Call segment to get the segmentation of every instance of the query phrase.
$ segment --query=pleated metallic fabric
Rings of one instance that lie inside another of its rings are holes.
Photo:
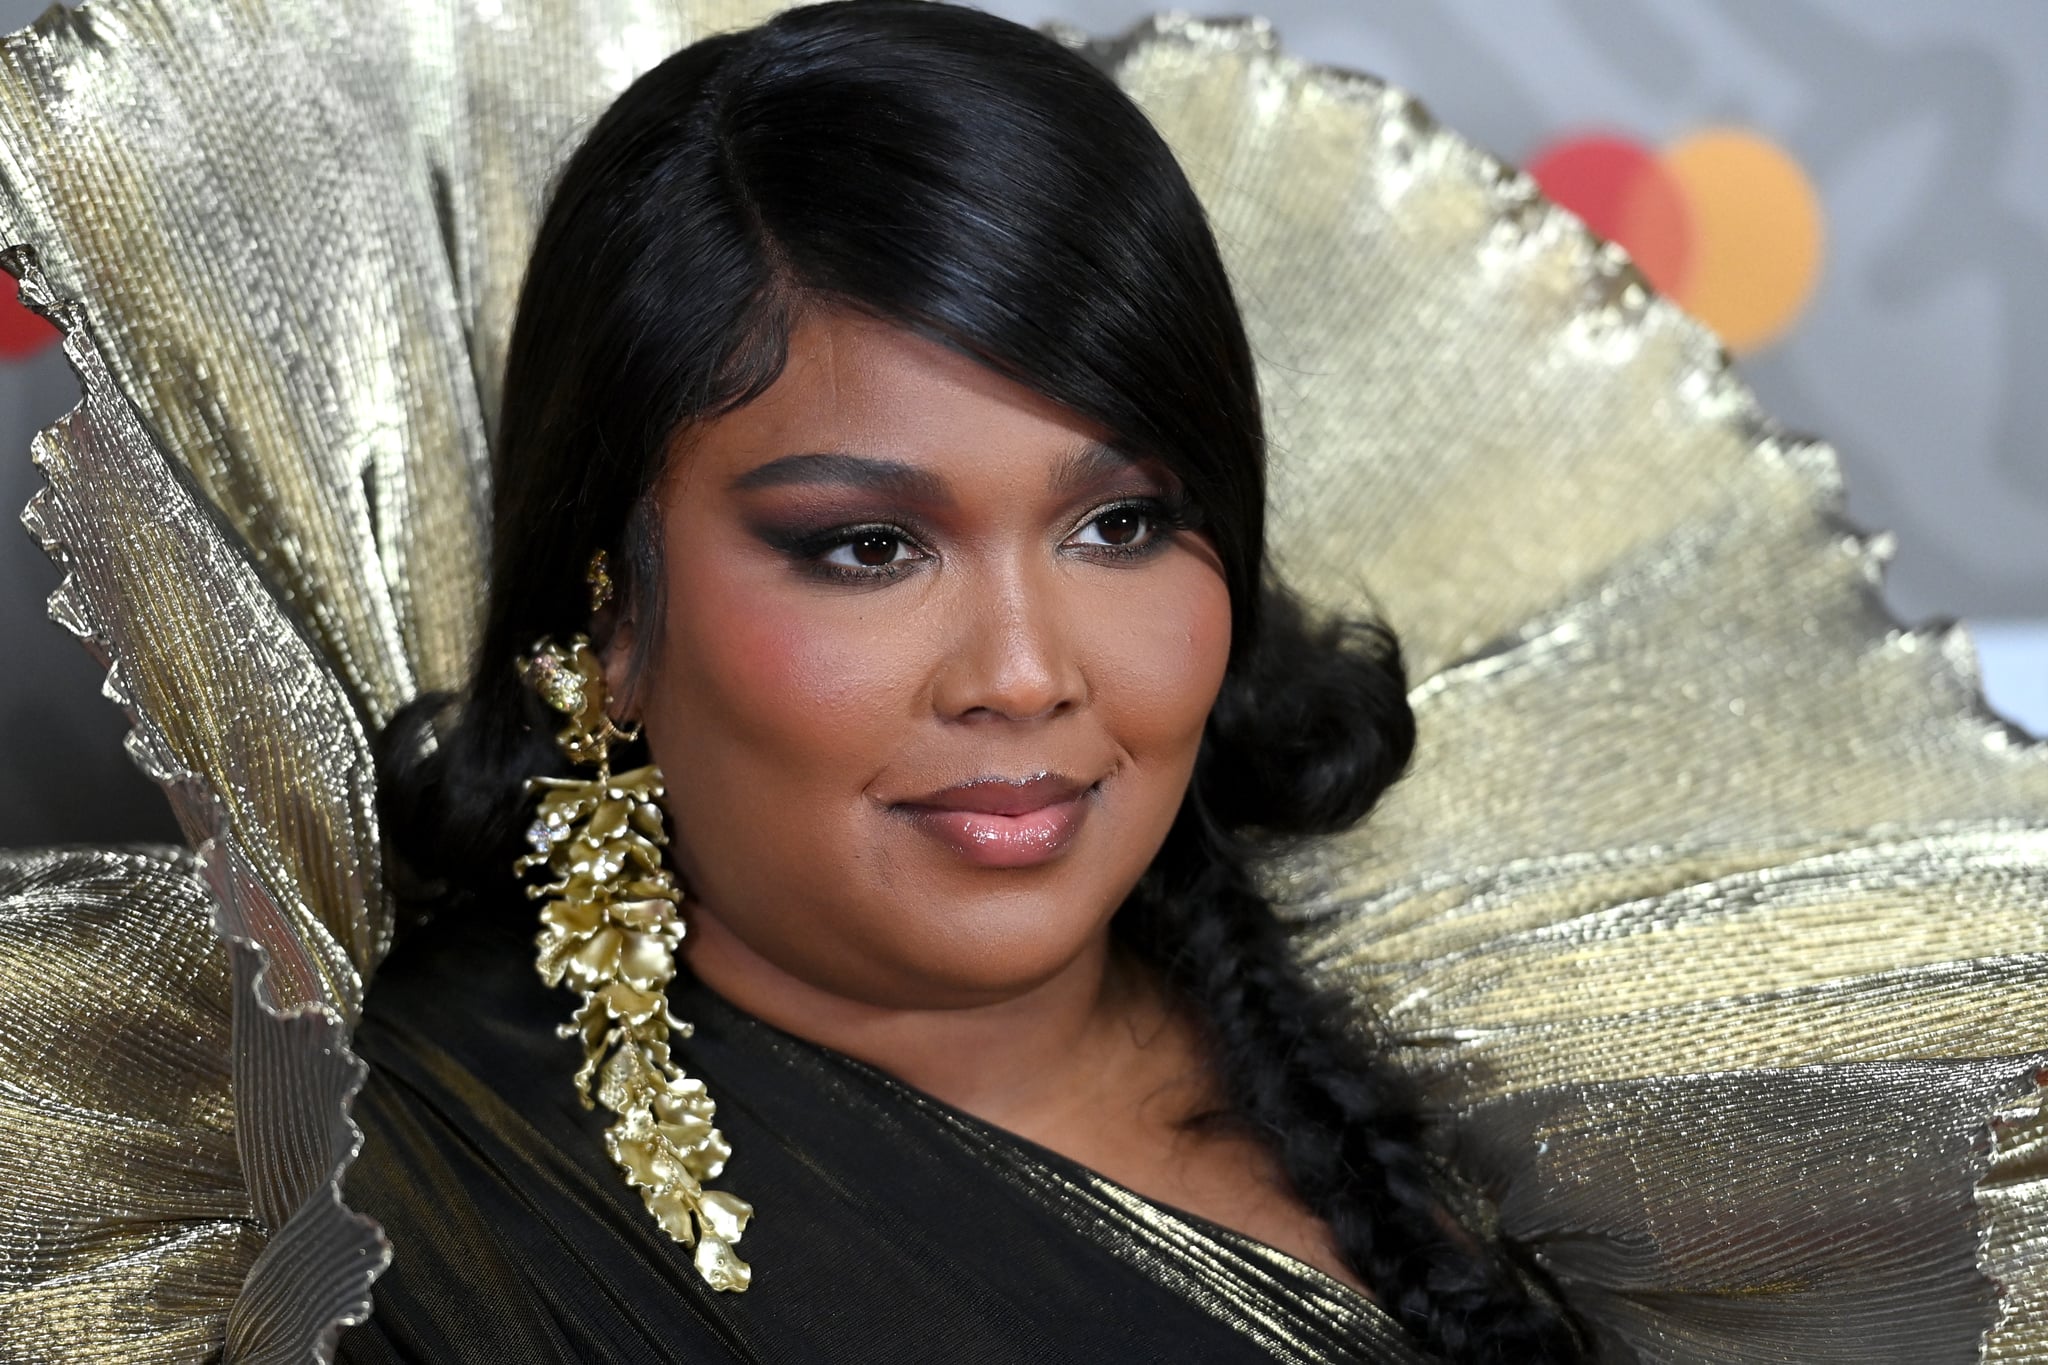
[[[1317,604],[1383,615],[1404,640],[1423,737],[1413,770],[1368,823],[1271,869],[1305,961],[1390,1037],[1497,1198],[1501,1230],[1530,1249],[1615,1361],[2048,1360],[2048,929],[2048,754],[1984,708],[1965,634],[1898,626],[1875,595],[1886,543],[1847,526],[1831,452],[1770,422],[1708,337],[1520,174],[1438,126],[1403,92],[1287,57],[1264,24],[1169,18],[1105,42],[1066,32],[1157,121],[1208,205],[1254,337],[1273,439],[1275,557]],[[63,324],[86,399],[37,445],[50,485],[29,520],[68,573],[55,613],[113,665],[109,689],[134,717],[136,756],[168,789],[195,847],[190,858],[111,851],[9,856],[0,871],[0,1359],[107,1362],[138,1357],[319,1360],[361,1318],[389,1247],[340,1197],[361,1070],[346,1041],[390,936],[368,738],[419,689],[455,685],[467,665],[482,574],[489,421],[518,279],[551,169],[612,94],[679,44],[763,18],[774,6],[737,0],[100,0],[0,43],[0,238],[29,295]],[[1193,1234],[1156,1254],[1200,1257]]]

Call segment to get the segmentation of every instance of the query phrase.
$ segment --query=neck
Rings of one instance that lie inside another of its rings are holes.
[[[692,914],[684,958],[699,979],[733,1005],[791,1034],[854,1057],[952,1106],[1027,1137],[1059,1122],[1127,1068],[1121,1059],[1147,1046],[1171,1021],[1164,997],[1147,976],[1114,951],[1107,928],[1076,957],[1047,980],[985,1004],[933,1008],[873,1003],[827,990],[786,972],[758,955],[711,914]]]

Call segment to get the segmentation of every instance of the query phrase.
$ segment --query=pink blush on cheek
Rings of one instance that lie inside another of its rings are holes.
[[[863,731],[871,731],[880,718],[898,714],[886,697],[906,682],[902,652],[890,647],[874,628],[874,614],[804,610],[774,592],[735,593],[701,604],[692,621],[691,642],[676,641],[691,652],[689,667],[713,705],[745,734],[799,738],[818,759],[858,749]]]

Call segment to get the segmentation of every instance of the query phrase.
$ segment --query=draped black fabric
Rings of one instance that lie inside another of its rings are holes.
[[[354,1044],[371,1068],[354,1110],[366,1142],[346,1181],[349,1203],[383,1223],[396,1251],[377,1287],[372,1321],[342,1335],[342,1362],[891,1362],[1195,1362],[1419,1360],[1384,1314],[1330,1277],[1208,1222],[1154,1206],[1062,1157],[983,1124],[858,1063],[745,1016],[685,976],[670,993],[675,1015],[698,1026],[678,1055],[709,1087],[735,1155],[721,1184],[756,1205],[740,1251],[755,1267],[748,1293],[714,1294],[628,1188],[603,1147],[604,1114],[582,1109],[570,1084],[580,1048],[555,1034],[575,1003],[571,992],[547,988],[533,968],[531,922],[520,916],[430,925],[405,941],[380,972]]]

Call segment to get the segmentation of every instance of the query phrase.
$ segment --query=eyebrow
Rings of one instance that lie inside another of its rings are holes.
[[[1055,470],[1050,483],[1055,495],[1069,495],[1125,472],[1138,463],[1133,457],[1116,448],[1097,441],[1090,441],[1085,446],[1063,458]]]
[[[738,492],[806,484],[829,484],[931,502],[946,502],[951,495],[943,478],[929,471],[905,462],[840,452],[813,452],[784,455],[736,476],[730,486]],[[1050,483],[1055,494],[1068,494],[1128,469],[1135,461],[1123,452],[1100,442],[1093,441],[1059,460]]]
[[[836,452],[786,454],[737,476],[730,485],[735,490],[750,490],[806,484],[831,484],[928,501],[946,501],[948,494],[944,480],[931,472],[903,462]]]

